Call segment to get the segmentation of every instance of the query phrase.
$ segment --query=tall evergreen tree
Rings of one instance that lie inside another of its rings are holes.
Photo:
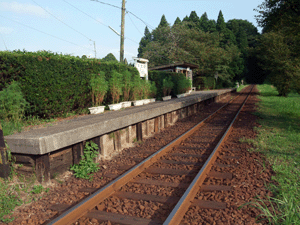
[[[165,17],[165,15],[163,15],[161,19],[160,24],[159,23],[158,28],[162,27],[166,27],[170,26]]]
[[[199,23],[199,18],[196,12],[194,11],[192,11],[189,17],[189,21],[194,23],[197,24]]]
[[[138,53],[138,57],[141,57],[142,54],[144,49],[147,45],[149,43],[152,41],[152,35],[149,30],[147,26],[146,27],[144,32],[144,36],[141,40],[139,44]]]
[[[221,32],[226,28],[226,24],[221,10],[220,10],[217,21],[217,26],[216,24],[217,31]]]
[[[200,21],[199,24],[200,29],[205,32],[208,32],[209,22],[209,21],[206,11],[201,17],[199,20]]]
[[[177,25],[182,23],[182,22],[179,17],[177,17],[174,23],[174,25]]]

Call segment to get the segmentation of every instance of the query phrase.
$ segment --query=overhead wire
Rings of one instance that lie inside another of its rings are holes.
[[[108,27],[109,26],[96,19],[91,16],[78,8],[65,0],[63,0],[63,1],[71,6],[79,11],[92,19],[101,24],[104,26]]]
[[[4,18],[8,20],[10,20],[21,25],[29,28],[39,32],[47,35],[60,40],[63,41],[64,41],[77,46],[83,48],[93,51],[95,51],[91,49],[83,46],[81,46],[77,44],[67,40],[61,38],[45,32],[32,27],[27,25],[14,20],[9,18],[3,17],[5,16],[0,15],[0,17]]]

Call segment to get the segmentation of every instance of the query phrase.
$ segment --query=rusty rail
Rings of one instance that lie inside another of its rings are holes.
[[[147,168],[151,165],[159,160],[163,156],[169,152],[174,147],[178,145],[182,142],[188,138],[196,131],[207,121],[211,118],[222,109],[232,102],[235,98],[214,112],[192,128],[155,153],[144,160],[113,181],[89,196],[73,207],[70,208],[59,216],[47,224],[55,225],[66,224],[71,224],[77,221],[80,217],[84,216],[87,212],[91,210],[101,202],[110,196],[117,192],[118,188],[119,189],[145,170]],[[185,200],[187,196],[192,196],[196,193],[196,188],[192,186],[199,183],[198,179],[203,180],[206,178],[199,174],[204,172],[206,175],[211,167],[211,163],[206,162],[202,168],[197,176],[187,190],[167,219],[164,224],[178,224],[181,220],[177,218],[182,217],[182,215],[184,206],[180,206],[190,200]],[[215,151],[209,156],[209,159],[215,159],[217,150],[213,150]],[[221,140],[216,148],[217,149],[221,144],[226,136],[225,134]],[[228,133],[233,122],[232,122],[226,133]],[[199,185],[196,185],[198,189],[199,189]],[[241,110],[242,106],[239,111]]]

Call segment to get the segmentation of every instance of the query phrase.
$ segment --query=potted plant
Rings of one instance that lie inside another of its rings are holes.
[[[122,108],[126,108],[131,106],[131,101],[129,101],[130,95],[131,90],[132,92],[132,85],[133,87],[131,80],[131,76],[132,76],[130,72],[129,71],[125,71],[124,73],[123,71],[123,89],[122,87],[123,93],[123,102],[121,102],[122,106]]]
[[[120,96],[122,92],[122,74],[118,73],[117,71],[113,70],[111,74],[111,76],[109,82],[109,90],[112,100],[112,102],[113,104],[108,105],[111,111],[112,110],[117,110],[121,109],[121,105],[122,106],[119,102]]]
[[[146,80],[142,80],[142,85],[143,89],[142,87],[143,93],[143,97],[142,97],[144,101],[143,104],[149,104],[150,102],[149,95],[150,97],[150,89],[151,85],[150,81]]]
[[[191,81],[190,79],[185,77],[186,76],[179,76],[177,86],[177,96],[178,98],[186,96],[187,94],[186,92],[190,90],[191,88]]]
[[[138,106],[143,105],[143,102],[145,101],[142,100],[143,92],[142,79],[141,81],[140,77],[136,76],[133,79],[133,84],[132,97],[134,106]]]
[[[89,108],[91,114],[96,114],[104,112],[104,110],[105,106],[101,106],[101,105],[108,90],[108,84],[105,78],[105,73],[101,71],[97,74],[92,74],[91,81],[90,79],[90,84],[92,92],[92,102],[94,107]]]
[[[151,104],[153,101],[154,103],[156,99],[155,98],[157,93],[157,89],[156,84],[154,81],[149,81],[150,83],[150,90],[149,97],[150,95],[150,100]]]
[[[164,95],[163,99],[164,101],[168,100],[172,99],[171,98],[170,94],[172,89],[174,85],[174,83],[172,81],[171,77],[169,77],[164,79],[163,80],[163,95]]]

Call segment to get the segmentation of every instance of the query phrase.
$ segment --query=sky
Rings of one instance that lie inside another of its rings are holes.
[[[85,55],[92,58],[102,58],[112,52],[119,61],[120,55],[120,38],[109,26],[119,33],[121,32],[121,12],[122,0],[28,0],[4,1],[0,0],[0,51],[26,50],[32,52],[43,50],[76,56],[80,56]],[[133,62],[132,57],[136,57],[138,52],[139,43],[144,34],[146,24],[150,31],[158,26],[163,14],[172,26],[178,16],[181,20],[188,15],[194,10],[200,18],[205,11],[210,19],[216,20],[221,9],[226,22],[232,19],[240,19],[247,20],[257,27],[255,16],[258,13],[254,11],[258,5],[262,4],[263,0],[219,0],[215,1],[203,0],[127,0],[125,7],[127,12],[125,18],[125,57],[128,62]]]

